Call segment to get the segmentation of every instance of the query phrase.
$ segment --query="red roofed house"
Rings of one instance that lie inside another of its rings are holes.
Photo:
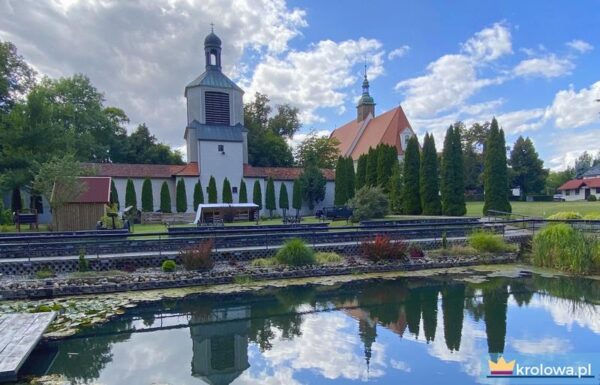
[[[96,224],[105,213],[106,205],[110,204],[110,195],[111,177],[80,177],[79,180],[82,184],[82,190],[76,197],[66,198],[61,198],[60,186],[54,185],[51,201],[66,200],[53,210],[52,220],[54,231],[68,231],[91,230],[96,229]]]
[[[342,156],[350,156],[354,160],[355,164],[360,156],[367,153],[370,148],[374,148],[381,144],[388,144],[396,147],[399,161],[403,159],[407,143],[409,138],[415,135],[401,106],[392,109],[378,116],[375,115],[375,104],[373,99],[369,93],[369,83],[365,72],[364,80],[362,86],[363,92],[361,97],[357,106],[357,118],[340,127],[336,128],[331,134],[331,138],[336,138],[339,142],[339,148]]]
[[[600,199],[600,166],[596,166],[584,173],[581,178],[570,180],[565,183],[557,189],[562,193],[562,198],[566,201],[587,200],[590,195],[595,195],[597,199]]]

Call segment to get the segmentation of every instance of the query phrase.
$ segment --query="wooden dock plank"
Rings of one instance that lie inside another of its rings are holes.
[[[16,380],[18,371],[29,355],[38,343],[49,324],[53,321],[56,316],[56,312],[45,312],[43,313],[11,313],[0,316],[0,382],[11,381]]]

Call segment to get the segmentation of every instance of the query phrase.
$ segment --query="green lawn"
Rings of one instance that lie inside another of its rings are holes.
[[[578,202],[511,202],[513,213],[527,216],[542,217],[547,217],[558,212],[565,211],[570,211],[585,215],[591,213],[600,213],[600,202],[576,201]],[[483,202],[467,202],[467,216],[482,216]]]

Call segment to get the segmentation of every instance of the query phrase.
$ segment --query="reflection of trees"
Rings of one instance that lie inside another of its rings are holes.
[[[421,299],[422,301],[421,306],[425,338],[428,343],[434,341],[437,324],[438,295],[438,287],[425,287],[421,289]]]
[[[597,302],[600,298],[600,281],[592,279],[583,279],[585,278],[574,279],[570,277],[561,277],[549,278],[538,276],[533,276],[533,283],[538,290],[546,292],[554,296],[562,298],[569,299],[579,302]]]
[[[407,321],[408,329],[410,333],[414,334],[417,339],[419,335],[421,312],[421,302],[419,294],[417,289],[411,290],[407,299],[405,303],[405,309]]]
[[[510,290],[513,297],[518,306],[521,307],[524,305],[528,305],[532,297],[533,297],[534,291],[528,287],[527,283],[522,280],[515,280],[510,282]]]
[[[451,351],[459,351],[460,347],[463,322],[464,318],[465,288],[462,284],[444,286],[442,293],[442,306],[444,329],[445,340],[447,348]]]
[[[485,321],[488,349],[488,353],[503,353],[505,344],[506,330],[508,293],[506,284],[502,282],[498,285],[488,285],[484,287],[482,291],[483,297],[484,321]]]

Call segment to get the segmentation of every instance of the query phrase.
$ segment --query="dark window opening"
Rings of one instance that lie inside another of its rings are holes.
[[[220,152],[224,152],[224,145],[218,145],[218,151]]]
[[[575,195],[579,195],[580,191],[580,189],[576,189],[575,191]]]
[[[205,91],[205,110],[206,124],[211,125],[230,125],[230,115],[229,96],[227,93],[210,91]]]
[[[600,188],[597,187],[596,189],[596,193],[599,194],[600,192]]]
[[[233,194],[237,194],[238,192],[238,188],[236,187],[232,187],[232,190]]]
[[[565,192],[567,196],[570,196],[570,190],[566,190]]]

